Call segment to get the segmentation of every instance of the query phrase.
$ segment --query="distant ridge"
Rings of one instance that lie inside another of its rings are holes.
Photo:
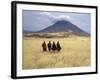
[[[33,33],[33,31],[29,31],[23,30],[23,33]]]
[[[83,36],[90,36],[90,34],[84,31],[75,25],[68,21],[62,20],[55,22],[54,24],[44,29],[37,32],[38,33],[51,33],[64,32],[70,32],[74,34],[74,35]]]

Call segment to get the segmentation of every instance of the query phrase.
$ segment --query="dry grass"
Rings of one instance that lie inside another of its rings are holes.
[[[23,56],[22,65],[23,69],[33,69],[48,68],[54,68],[69,67],[74,67],[85,66],[89,66],[90,64],[90,38],[88,37],[78,37],[62,38],[49,38],[51,39],[45,38],[40,38],[28,37],[24,37],[23,40]],[[43,41],[47,41],[45,42],[52,41],[56,41],[54,42],[59,41],[60,43],[62,48],[61,52],[57,53],[43,52],[42,51],[41,44]]]

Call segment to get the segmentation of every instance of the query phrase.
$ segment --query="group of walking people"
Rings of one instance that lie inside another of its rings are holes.
[[[47,51],[48,50],[50,52],[60,52],[61,48],[59,41],[58,40],[56,44],[53,40],[53,43],[52,44],[50,40],[47,44],[46,44],[45,40],[42,44],[42,47],[43,51]]]

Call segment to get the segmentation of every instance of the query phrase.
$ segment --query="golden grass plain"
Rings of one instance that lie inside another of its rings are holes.
[[[78,67],[89,66],[91,65],[90,56],[91,56],[90,51],[91,51],[90,48],[91,45],[90,44],[91,40],[90,42],[90,37],[77,37],[61,38],[43,38],[27,37],[23,37],[23,46],[22,61],[22,68],[25,69],[34,69],[49,68],[57,68],[72,67]],[[49,51],[45,52],[42,51],[42,49],[41,45],[43,42],[44,40],[47,44],[50,41],[55,41],[55,42],[59,41],[62,48],[62,50],[58,53],[50,53]]]

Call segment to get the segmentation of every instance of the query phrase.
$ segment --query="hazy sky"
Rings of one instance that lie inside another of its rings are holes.
[[[64,12],[53,12],[41,11],[27,10],[23,10],[22,18],[23,20],[22,19],[23,30],[30,31],[38,31],[50,26],[51,25],[55,23],[56,21],[61,20],[66,20],[71,22],[75,25],[76,25],[83,30],[89,33],[90,33],[90,29],[91,25],[90,26],[91,22],[90,24],[91,16],[91,14],[85,13],[78,13]]]

